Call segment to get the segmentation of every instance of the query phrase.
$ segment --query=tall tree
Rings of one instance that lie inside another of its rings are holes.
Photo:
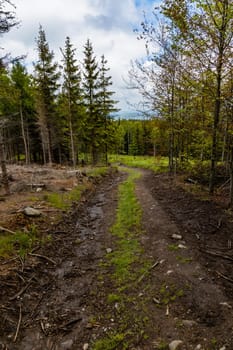
[[[83,90],[84,104],[86,109],[85,128],[85,139],[88,146],[90,146],[92,156],[92,160],[93,164],[97,164],[100,144],[100,139],[99,134],[101,130],[102,121],[99,111],[98,113],[99,81],[99,71],[98,64],[95,57],[92,44],[89,39],[88,39],[84,47],[84,60],[83,64],[84,68],[83,75]]]
[[[7,32],[18,23],[16,19],[14,11],[11,9],[16,7],[13,4],[10,0],[0,0],[0,35],[5,33]],[[5,160],[5,148],[2,130],[0,130],[0,156],[1,166],[3,181],[7,195],[9,192],[9,186],[7,172]],[[0,74],[2,73],[2,69],[4,69],[3,60],[2,56],[1,58],[0,56]],[[2,128],[5,123],[1,123],[0,128],[2,129]]]
[[[65,47],[62,51],[63,59],[63,78],[64,80],[62,88],[63,113],[68,123],[68,127],[70,143],[71,158],[74,167],[76,166],[76,162],[79,160],[78,151],[78,145],[80,141],[82,121],[83,115],[83,101],[81,83],[81,72],[75,57],[75,53],[76,49],[74,49],[69,37],[67,37],[65,43]]]
[[[214,106],[212,128],[212,147],[210,176],[209,187],[210,193],[213,193],[215,182],[215,167],[218,156],[218,136],[222,98],[222,88],[224,77],[229,71],[231,67],[233,40],[233,4],[231,0],[196,0],[191,3],[185,0],[173,1],[175,0],[165,0],[163,8],[163,12],[172,22],[172,26],[176,27],[191,53],[195,55],[200,64],[200,68],[205,70],[210,69],[214,77],[214,84],[211,88],[214,98]]]
[[[115,106],[117,102],[111,98],[115,93],[109,89],[112,85],[112,77],[108,75],[110,68],[107,67],[107,61],[103,54],[101,57],[101,63],[99,73],[99,111],[103,126],[102,139],[104,146],[105,157],[106,165],[108,162],[108,146],[112,144],[114,139],[114,127],[112,122],[113,114],[119,110]]]
[[[15,9],[15,7],[13,3],[9,0],[0,0],[0,33],[2,34],[8,32],[13,27],[18,24],[18,20],[17,22],[16,17],[14,10],[12,10],[12,8]]]
[[[26,164],[30,164],[30,150],[31,142],[30,131],[31,127],[35,128],[35,110],[31,78],[27,72],[25,67],[19,62],[16,62],[13,66],[11,73],[11,78],[17,93],[16,109],[18,110],[20,118],[21,133],[23,141],[25,154],[25,158]]]
[[[58,129],[58,122],[56,114],[56,100],[59,84],[58,80],[60,76],[58,72],[58,64],[54,60],[54,53],[50,50],[45,33],[45,32],[40,24],[37,42],[38,60],[34,67],[35,69],[35,79],[37,91],[37,100],[38,122],[40,129],[42,143],[44,163],[52,163],[53,159],[53,151],[56,147],[58,143],[57,137]]]

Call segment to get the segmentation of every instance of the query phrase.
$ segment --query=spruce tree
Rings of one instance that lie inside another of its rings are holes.
[[[100,114],[98,111],[98,103],[99,75],[99,71],[98,64],[95,57],[92,45],[89,39],[88,39],[84,47],[84,60],[83,64],[84,68],[83,75],[83,93],[85,109],[85,138],[86,146],[90,149],[92,156],[92,163],[96,164],[98,160],[100,144],[100,138],[99,136],[101,128],[101,121]]]
[[[54,158],[53,155],[53,151],[59,148],[59,128],[58,121],[56,117],[56,95],[59,85],[58,80],[60,76],[57,70],[58,64],[54,60],[54,55],[53,51],[50,51],[48,41],[47,43],[45,32],[40,25],[37,41],[38,60],[35,66],[35,79],[37,91],[37,100],[38,122],[40,129],[42,143],[44,163],[48,162],[51,164]]]
[[[117,102],[111,98],[115,93],[109,89],[112,84],[112,77],[108,75],[110,68],[107,67],[107,61],[103,54],[101,57],[101,64],[99,72],[99,110],[100,116],[102,120],[102,134],[101,132],[102,143],[104,146],[105,160],[108,164],[108,150],[109,146],[114,142],[114,136],[115,132],[114,126],[112,122],[112,117],[113,119],[112,113],[119,111],[115,106]]]
[[[63,76],[62,97],[61,95],[62,103],[62,112],[65,118],[66,123],[65,127],[68,131],[69,137],[69,146],[72,162],[72,163],[75,168],[76,163],[79,159],[78,154],[78,144],[80,144],[81,140],[82,115],[83,115],[82,97],[81,80],[81,72],[75,57],[75,53],[76,49],[74,49],[69,37],[67,37],[65,42],[65,46],[64,50],[65,51],[61,50],[63,57]]]

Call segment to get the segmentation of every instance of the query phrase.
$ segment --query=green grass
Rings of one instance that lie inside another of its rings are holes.
[[[137,156],[117,155],[111,155],[108,160],[112,163],[120,163],[126,165],[126,166],[142,168],[153,170],[155,172],[163,172],[168,170],[168,158],[166,157],[162,157],[142,156]]]
[[[141,225],[141,221],[142,211],[135,195],[135,182],[140,176],[139,172],[128,170],[129,175],[127,180],[119,186],[119,196],[116,221],[111,230],[112,235],[117,237],[117,247],[113,253],[109,254],[110,263],[114,266],[114,271],[113,277],[118,284],[123,284],[133,278],[130,268],[131,265],[137,261],[142,251],[140,244],[136,236],[142,232]]]
[[[106,265],[102,265],[104,268],[109,267],[110,271],[107,278],[111,280],[114,287],[114,293],[109,293],[106,297],[106,301],[108,305],[118,303],[118,315],[113,316],[118,318],[118,327],[114,331],[110,331],[101,339],[96,340],[91,347],[92,350],[96,350],[129,349],[130,344],[134,341],[139,332],[143,332],[147,319],[132,310],[129,311],[127,305],[136,303],[135,295],[132,296],[127,293],[131,288],[136,291],[132,292],[137,294],[137,288],[135,284],[141,274],[143,262],[141,261],[142,257],[142,248],[140,244],[140,235],[143,231],[141,226],[142,212],[141,208],[135,194],[135,181],[141,176],[140,172],[132,169],[124,169],[128,174],[128,178],[119,186],[118,193],[118,204],[115,223],[110,230],[115,239],[115,246],[112,253],[106,255]],[[106,314],[102,314],[101,318],[106,320]],[[133,319],[133,329],[130,325]],[[139,305],[142,301],[137,300]]]
[[[74,201],[78,201],[80,198],[82,193],[85,189],[85,186],[83,185],[79,185],[77,186],[69,192],[61,193],[56,192],[47,194],[45,195],[45,199],[55,208],[63,210],[65,210],[69,209],[69,208]]]
[[[31,224],[30,229],[24,232],[22,231],[16,231],[15,234],[8,234],[5,236],[0,236],[0,257],[8,257],[14,254],[17,254],[23,257],[29,252],[30,252],[34,244],[38,241],[37,230],[35,226]]]
[[[97,340],[95,344],[92,348],[92,350],[112,350],[116,349],[121,343],[121,349],[123,350],[128,348],[128,345],[126,344],[122,344],[123,340],[124,342],[125,335],[120,333],[118,334],[108,335],[107,337],[103,339]]]
[[[81,200],[80,199],[82,194],[88,186],[87,182],[86,184],[79,184],[70,191],[69,192],[57,193],[59,192],[45,194],[45,200],[49,202],[53,207],[58,209],[65,210],[69,209],[73,202]],[[97,167],[95,168],[87,168],[86,173],[88,177],[94,177],[92,178],[104,176],[106,174],[110,171],[108,167]],[[111,167],[111,171],[113,170]]]

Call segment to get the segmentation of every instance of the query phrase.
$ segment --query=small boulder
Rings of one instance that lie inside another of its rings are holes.
[[[26,207],[23,209],[23,213],[27,216],[33,217],[37,217],[41,215],[41,212],[38,210],[31,207]]]
[[[73,344],[73,340],[72,339],[68,339],[70,340],[67,340],[62,343],[61,344],[61,349],[64,350],[68,350],[72,348]]]
[[[178,240],[182,240],[183,237],[181,235],[177,234],[173,234],[172,237],[174,239]]]
[[[191,327],[192,327],[198,324],[196,323],[198,322],[191,320],[183,320],[182,322],[184,326]]]
[[[180,345],[184,343],[180,340],[176,340],[172,341],[169,345],[169,350],[176,350],[180,349]]]

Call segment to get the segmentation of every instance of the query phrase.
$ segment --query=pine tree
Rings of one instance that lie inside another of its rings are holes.
[[[98,64],[94,55],[93,48],[91,43],[89,39],[88,39],[84,47],[84,56],[83,89],[83,93],[85,109],[85,138],[86,146],[89,147],[92,155],[92,160],[93,164],[97,164],[100,144],[100,139],[99,135],[101,128],[101,121],[100,115],[98,111],[98,101],[99,93],[98,95],[99,83],[99,73]]]
[[[45,32],[40,25],[37,41],[38,60],[35,66],[35,79],[37,90],[37,100],[38,122],[40,129],[42,143],[44,163],[48,162],[51,164],[53,160],[53,151],[55,148],[59,148],[58,131],[59,128],[56,116],[56,110],[55,105],[56,99],[56,95],[59,85],[58,80],[61,75],[57,72],[58,64],[54,60],[54,55],[53,51],[50,51],[48,41],[47,43]]]
[[[114,105],[118,102],[112,99],[114,92],[108,89],[112,86],[112,77],[107,75],[110,69],[106,67],[107,61],[102,54],[101,60],[101,64],[99,72],[99,109],[100,117],[102,121],[102,131],[101,136],[104,147],[105,159],[107,165],[108,161],[108,146],[112,144],[114,140],[114,136],[115,132],[114,126],[112,122],[112,113],[119,111]]]
[[[72,45],[69,37],[67,37],[65,42],[65,46],[64,51],[62,49],[63,61],[63,78],[64,80],[62,88],[62,105],[63,114],[67,122],[67,127],[69,135],[69,140],[71,157],[74,168],[78,159],[78,143],[80,143],[82,122],[83,108],[82,101],[81,76],[81,72],[76,60],[75,55],[75,50]]]

